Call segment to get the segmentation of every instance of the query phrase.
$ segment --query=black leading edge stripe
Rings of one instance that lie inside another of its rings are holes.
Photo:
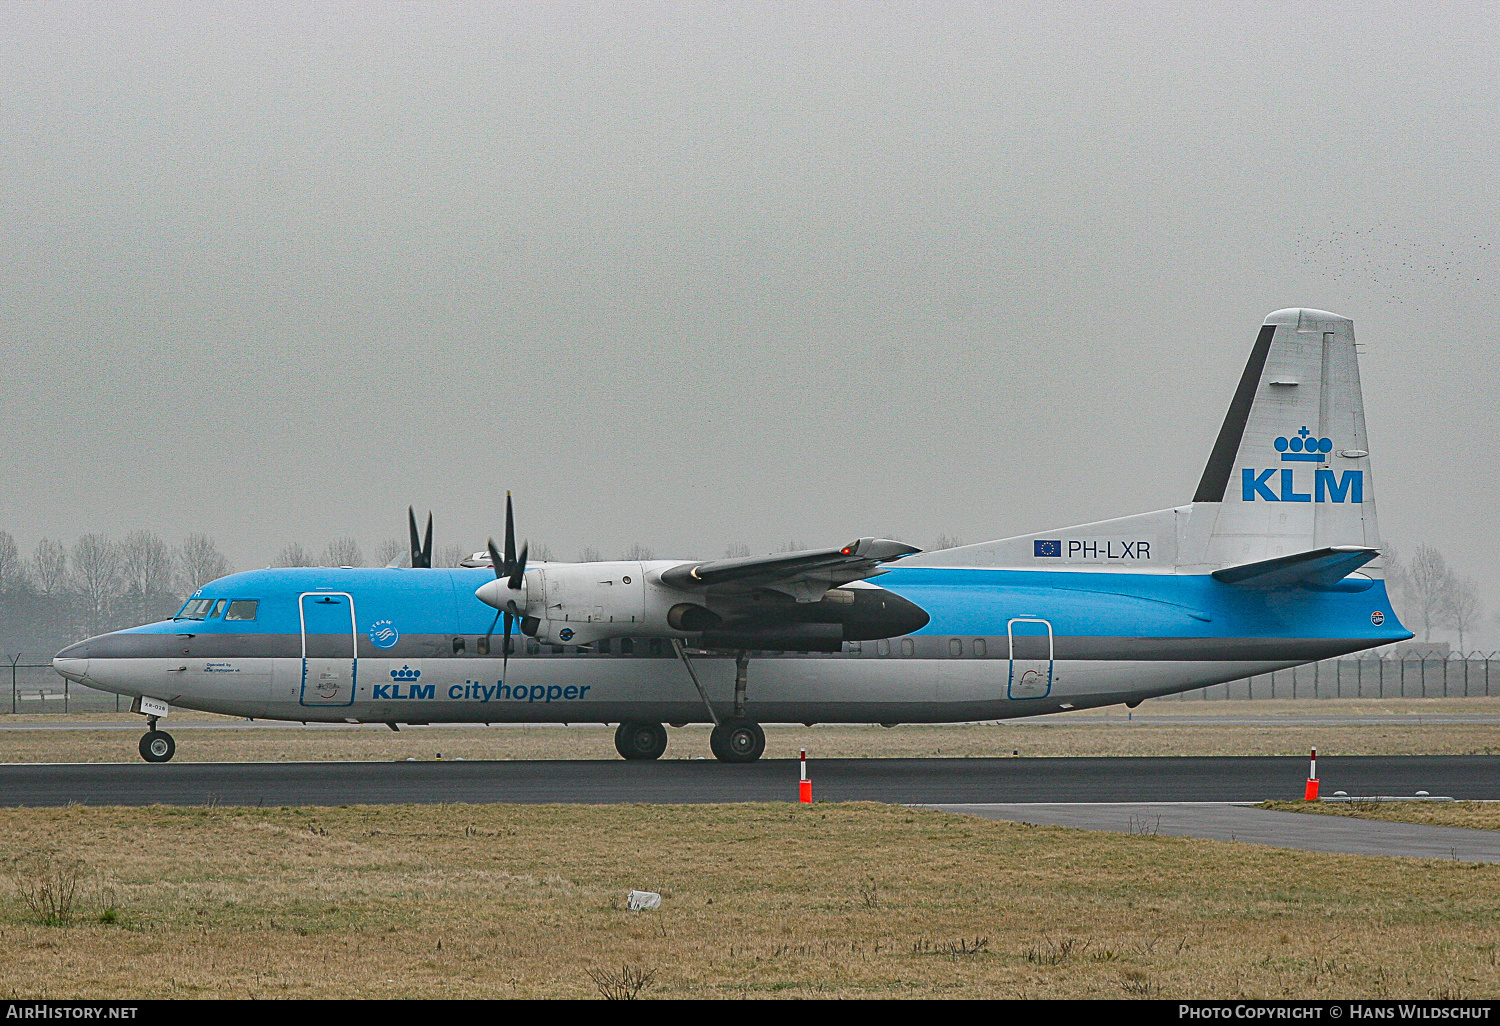
[[[1194,496],[1193,502],[1222,502],[1262,373],[1276,325],[1267,323],[1261,329]]]

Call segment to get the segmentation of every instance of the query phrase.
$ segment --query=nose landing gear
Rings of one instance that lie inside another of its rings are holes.
[[[139,744],[140,755],[145,761],[153,763],[163,763],[171,760],[175,753],[175,741],[168,732],[157,730],[158,718],[153,716],[148,718],[148,730],[142,737]]]

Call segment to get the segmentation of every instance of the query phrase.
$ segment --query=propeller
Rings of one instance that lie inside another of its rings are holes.
[[[430,510],[428,515],[424,541],[419,539],[419,535],[413,507],[409,507],[409,524],[411,551],[411,567],[416,568],[432,568],[433,519]]]
[[[521,588],[529,552],[529,542],[525,543],[517,556],[511,494],[508,490],[506,504],[505,549],[503,555],[497,548],[493,539],[489,539],[487,545],[496,579],[506,581],[505,588],[516,592]],[[503,615],[504,621],[502,647],[502,674],[508,667],[508,658],[512,651],[511,637],[514,621],[521,613],[517,610],[514,599],[508,599],[501,605],[486,635],[486,639],[492,635],[496,624]]]

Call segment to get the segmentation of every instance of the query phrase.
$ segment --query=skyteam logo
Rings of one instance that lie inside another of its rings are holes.
[[[1312,492],[1298,491],[1298,482],[1293,468],[1280,467],[1276,490],[1271,485],[1272,478],[1278,476],[1277,469],[1242,468],[1242,501],[1342,503],[1363,504],[1363,471],[1347,470],[1341,474],[1325,466],[1333,447],[1332,439],[1325,437],[1315,437],[1305,424],[1295,433],[1276,438],[1273,443],[1280,462],[1320,464],[1315,471]],[[1306,487],[1305,477],[1301,486]]]
[[[399,641],[400,635],[392,620],[386,619],[375,622],[369,629],[368,636],[371,642],[379,649],[390,649]]]

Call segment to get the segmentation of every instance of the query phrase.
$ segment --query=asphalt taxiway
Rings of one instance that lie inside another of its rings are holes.
[[[795,760],[765,760],[751,765],[728,765],[710,760],[666,760],[642,764],[619,760],[415,762],[0,764],[0,806],[100,805],[328,805],[414,803],[676,803],[796,801],[798,770]],[[1117,757],[1109,758],[836,759],[810,761],[815,799],[932,805],[1159,802],[1253,802],[1301,798],[1309,762],[1303,757]],[[1319,759],[1322,793],[1412,795],[1419,791],[1461,799],[1500,800],[1500,756],[1344,756]]]

